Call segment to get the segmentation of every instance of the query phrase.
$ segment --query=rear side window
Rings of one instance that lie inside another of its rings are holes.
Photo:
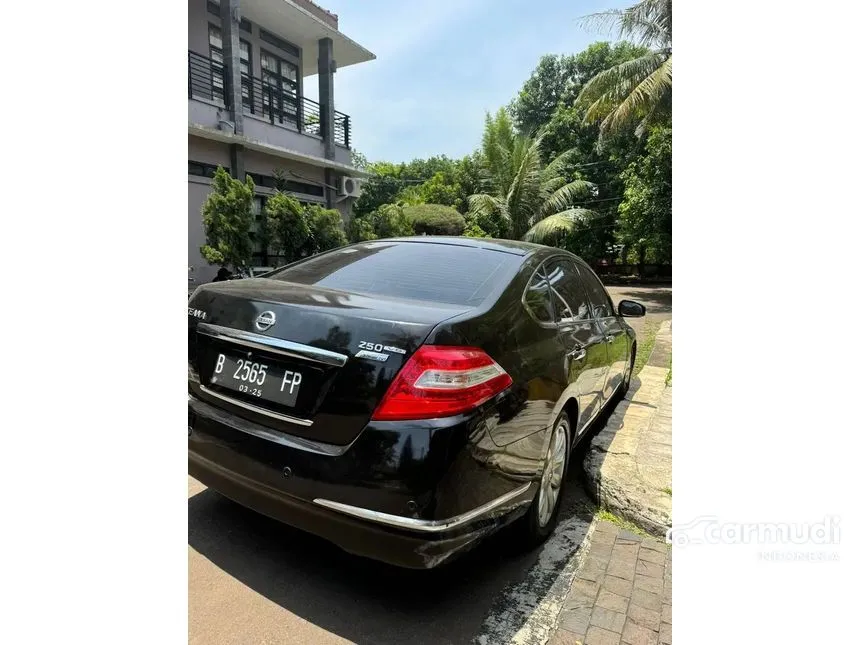
[[[551,302],[550,289],[545,277],[538,271],[534,275],[524,294],[523,300],[525,305],[537,321],[543,323],[553,323],[553,316]]]
[[[583,286],[585,289],[594,311],[594,318],[600,318],[608,317],[613,315],[613,305],[602,284],[590,269],[579,264],[577,268],[579,272]]]
[[[326,253],[295,264],[267,277],[273,279],[358,293],[460,305],[478,306],[501,281],[507,281],[521,262],[521,257],[512,254],[470,247],[431,243],[391,242],[367,242]]]
[[[552,291],[556,310],[556,317],[559,323],[566,323],[587,320],[591,317],[586,293],[576,269],[570,260],[561,258],[549,260],[544,264],[548,282]]]

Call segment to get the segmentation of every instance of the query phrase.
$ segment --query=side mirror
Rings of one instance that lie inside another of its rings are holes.
[[[645,316],[646,312],[645,306],[637,302],[626,300],[621,300],[618,305],[618,311],[621,316],[626,317],[640,317]]]

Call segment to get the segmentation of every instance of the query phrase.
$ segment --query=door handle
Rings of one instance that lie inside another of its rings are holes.
[[[606,342],[611,344],[614,340],[615,337],[611,335],[606,335],[608,336],[604,336],[604,338]]]

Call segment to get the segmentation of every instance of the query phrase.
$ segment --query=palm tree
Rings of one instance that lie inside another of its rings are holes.
[[[546,166],[542,164],[540,152],[543,134],[533,137],[516,134],[511,120],[506,111],[501,108],[494,119],[488,113],[482,144],[485,192],[469,196],[469,215],[477,219],[496,223],[501,237],[542,242],[564,230],[570,230],[576,221],[590,219],[594,212],[572,205],[578,200],[594,194],[595,185],[581,180],[568,181],[563,173],[573,151],[562,153]]]
[[[671,32],[672,18],[672,0],[643,0],[624,10],[610,10],[587,16],[584,21],[617,30],[619,38],[632,40],[652,50],[638,58],[621,63],[597,74],[585,85],[573,104],[586,110],[584,119],[588,122],[600,121],[601,138],[617,131],[625,125],[637,123],[636,133],[640,136],[650,124],[669,117],[671,112],[672,66]]]

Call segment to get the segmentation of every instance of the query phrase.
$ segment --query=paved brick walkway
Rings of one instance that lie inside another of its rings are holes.
[[[666,387],[667,367],[658,367],[651,363],[659,349],[662,357],[654,360],[667,364],[671,351],[671,321],[665,321],[658,332],[654,350],[645,367],[634,380],[625,399],[618,404],[603,429],[592,438],[583,462],[588,489],[599,505],[628,520],[654,535],[664,535],[671,524],[672,499],[670,495],[672,470],[671,448],[672,430],[672,387]]]
[[[599,521],[592,536],[591,543],[578,571],[559,617],[558,628],[549,641],[549,645],[647,645],[671,644],[671,555],[665,542],[649,537],[641,537],[608,522]]]

